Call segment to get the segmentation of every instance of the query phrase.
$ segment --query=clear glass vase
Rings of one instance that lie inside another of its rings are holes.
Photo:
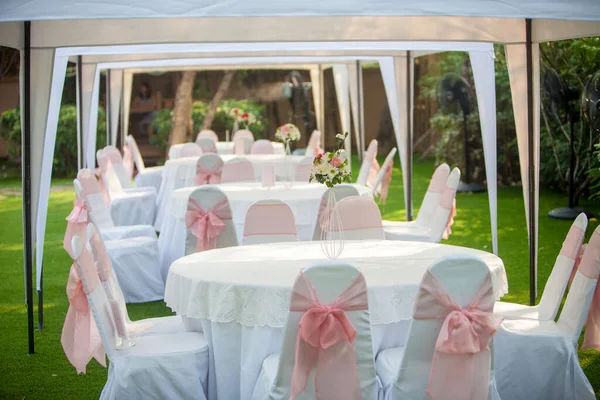
[[[285,172],[285,176],[283,181],[284,185],[289,190],[293,185],[295,178],[295,165],[291,158],[291,153],[289,140],[284,143],[285,149],[284,164]]]
[[[337,202],[334,189],[332,188],[327,191],[326,204],[324,209],[322,210],[320,218],[321,231],[320,240],[322,250],[329,259],[338,259],[342,252],[344,247],[344,237],[341,222],[341,218],[338,211],[335,207]]]

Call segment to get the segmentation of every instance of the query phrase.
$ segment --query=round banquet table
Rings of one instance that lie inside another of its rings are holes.
[[[220,142],[215,143],[218,154],[223,155],[229,155],[234,154],[234,142]],[[170,147],[168,154],[168,159],[173,159],[180,158],[180,151],[183,144],[178,144]],[[285,148],[282,142],[271,142],[273,146],[274,154],[283,155],[285,154]]]
[[[319,242],[310,242],[284,243],[236,247],[197,253],[179,259],[170,266],[165,292],[165,301],[170,308],[183,317],[186,329],[204,332],[210,346],[209,399],[250,399],[264,358],[280,351],[293,283],[300,270],[316,262],[326,260]],[[479,257],[489,266],[496,300],[508,292],[507,278],[502,260],[493,254],[473,249],[433,243],[382,241],[346,241],[340,260],[350,262],[361,270],[368,286],[369,307],[375,356],[380,350],[405,344],[418,288],[424,272],[435,260],[448,255],[465,254]]]
[[[165,217],[167,201],[173,191],[180,188],[195,186],[194,181],[198,157],[186,157],[166,161],[164,166],[162,180],[157,196],[157,214],[154,224],[155,229],[160,232],[162,228],[163,219]],[[262,155],[255,154],[242,156],[247,159],[253,164],[256,180],[260,181],[262,175],[262,171],[265,166],[273,166],[275,171],[276,177],[280,179],[285,179],[295,174],[295,167],[305,156]],[[233,155],[224,155],[220,157],[226,162],[239,156]]]
[[[232,212],[232,218],[235,225],[238,241],[241,245],[246,213],[251,204],[259,200],[276,199],[284,201],[290,206],[295,217],[297,232],[300,240],[312,240],[316,221],[322,197],[327,188],[325,185],[296,182],[289,188],[280,183],[271,188],[266,188],[257,182],[247,182],[245,183],[231,183],[216,185],[227,195]],[[189,195],[196,187],[188,187],[175,190],[169,198],[165,210],[161,233],[158,239],[161,269],[165,280],[169,267],[172,262],[185,255],[185,239],[186,235],[185,216]],[[371,189],[361,185],[353,185],[361,195],[369,195]]]

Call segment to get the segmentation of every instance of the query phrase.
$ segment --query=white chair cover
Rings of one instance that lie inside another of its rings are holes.
[[[244,129],[240,129],[242,130],[237,130],[233,135],[231,141],[235,142],[239,138],[246,138],[251,139],[251,142],[254,142],[255,139],[253,134],[250,130]]]
[[[195,332],[186,332],[163,335],[148,336],[135,338],[135,347],[125,347],[119,335],[112,305],[99,281],[92,258],[85,248],[83,238],[73,237],[73,253],[77,259],[76,266],[106,353],[110,361],[107,382],[100,397],[101,400],[133,399],[206,399],[209,353],[207,342],[203,335]]]
[[[341,227],[337,225],[337,219],[332,217],[332,224],[330,236],[334,238],[342,237],[346,240],[382,240],[385,238],[383,232],[381,215],[378,205],[368,196],[354,196],[344,198],[338,201],[335,207],[334,213],[339,213],[341,223]]]
[[[304,182],[308,182],[310,178],[312,172],[313,162],[314,159],[309,156],[302,159],[296,166],[295,181]]]
[[[201,147],[195,143],[186,143],[181,146],[181,148],[179,154],[180,154],[180,158],[191,157],[196,157],[201,156],[203,152]]]
[[[456,192],[460,179],[460,171],[456,167],[448,177],[439,202],[429,225],[413,224],[384,226],[385,237],[389,240],[414,241],[420,241],[437,243],[445,236],[450,234],[450,226],[452,226],[455,209],[455,198]]]
[[[377,140],[373,139],[370,143],[365,154],[360,168],[358,177],[356,183],[362,185],[370,187],[374,187],[376,183],[378,174],[380,167],[377,161],[378,144]]]
[[[384,205],[386,202],[391,182],[393,165],[395,154],[396,156],[397,149],[394,147],[388,154],[385,159],[381,167],[376,176],[375,184],[372,187],[372,192],[374,199],[377,194],[379,194],[379,199]],[[372,167],[371,171],[374,169]]]
[[[127,310],[125,298],[111,264],[108,252],[101,238],[98,234],[93,224],[89,224],[87,228],[87,235],[94,258],[98,275],[104,288],[109,301],[114,302],[118,312],[122,319],[127,337],[134,341],[135,337],[170,333],[184,332],[185,330],[181,316],[171,316],[167,317],[151,318],[135,321],[131,321]]]
[[[520,320],[505,320],[494,339],[494,350],[496,374],[499,393],[503,399],[546,399],[550,400],[569,399],[595,399],[594,391],[580,365],[576,346],[587,316],[600,273],[600,227],[597,227],[586,249],[569,291],[558,321]]]
[[[196,171],[195,184],[199,186],[206,184],[217,184],[221,183],[221,177],[223,170],[224,163],[222,159],[218,154],[211,153],[207,153],[199,156],[196,166]]]
[[[231,215],[231,211],[227,197],[218,187],[210,185],[205,185],[194,190],[189,196],[188,209],[186,213],[186,223],[187,227],[186,242],[186,254],[191,254],[199,251],[234,246],[238,245],[236,230]],[[204,248],[199,249],[199,244],[201,240],[205,240]],[[166,278],[168,271],[163,271],[163,276]]]
[[[250,152],[252,154],[274,154],[274,150],[271,141],[265,139],[261,139],[259,140],[254,142],[251,147]]]
[[[411,325],[406,346],[383,350],[378,354],[376,362],[377,374],[381,381],[380,400],[403,399],[420,400],[437,399],[482,399],[499,400],[491,361],[491,352],[488,344],[501,321],[501,317],[492,317],[492,311],[494,299],[492,283],[489,268],[480,258],[469,256],[448,256],[439,260],[428,269],[418,292],[414,310],[414,318]],[[453,343],[451,332],[457,335],[461,328],[474,336],[474,342],[485,347],[479,348],[475,351],[459,348],[467,343]],[[439,371],[439,367],[455,364],[459,360],[460,368]],[[455,390],[469,389],[470,396],[458,396]],[[459,315],[464,310],[468,313],[462,322]],[[447,389],[446,397],[438,394],[440,389]],[[437,299],[438,295],[445,299],[444,304]],[[448,308],[448,304],[453,304],[454,308]],[[442,292],[436,294],[432,293],[437,290]],[[468,367],[474,368],[469,372]]]
[[[217,150],[216,143],[213,139],[205,137],[201,137],[197,138],[195,143],[202,149],[202,153],[217,153]]]
[[[321,141],[321,134],[318,130],[314,130],[311,135],[309,139],[305,154],[308,157],[314,158],[318,153],[322,152],[321,145],[320,147]]]
[[[109,164],[110,163],[122,187],[127,189],[132,188],[131,179],[129,174],[123,163],[122,155],[116,147],[110,145],[97,152],[97,162],[103,174],[105,174]]]
[[[317,220],[315,224],[315,230],[313,236],[313,240],[321,240],[321,234],[322,230],[320,222],[323,218],[323,213],[326,212],[327,206],[327,200],[329,196],[329,191],[334,190],[335,198],[338,202],[344,198],[354,196],[358,196],[360,195],[357,189],[353,186],[345,184],[341,184],[339,185],[335,185],[333,189],[328,189],[324,193],[322,197],[317,216]]]
[[[237,155],[241,155],[250,154],[252,145],[253,145],[254,141],[254,139],[250,137],[246,137],[242,136],[241,137],[237,137],[234,141],[233,139],[234,144],[234,148],[233,152]]]
[[[133,136],[129,134],[126,138],[127,145],[132,155],[138,174],[135,176],[134,187],[154,187],[157,192],[160,188],[162,177],[164,167],[160,166],[147,168],[145,165],[138,146]]]
[[[501,315],[507,319],[523,319],[546,320],[554,320],[557,314],[576,261],[579,256],[581,251],[587,225],[587,216],[582,212],[573,223],[566,237],[559,254],[556,259],[554,266],[544,288],[539,304],[535,306],[530,306],[512,303],[500,302],[496,302],[494,312]]]
[[[115,240],[142,236],[156,239],[156,234],[152,225],[141,225],[115,226],[111,213],[104,200],[100,185],[95,176],[88,168],[80,170],[74,183],[77,198],[84,203],[89,220],[97,226],[103,239],[106,240]],[[125,209],[129,206],[129,202],[124,202],[118,199],[110,203],[116,209]]]
[[[256,178],[253,164],[247,159],[243,157],[237,157],[232,159],[225,163],[223,167],[223,171],[221,177],[221,183],[238,182],[252,182],[256,181]]]
[[[201,130],[198,134],[196,138],[197,141],[200,138],[207,138],[213,140],[215,143],[219,141],[218,135],[212,130],[208,129],[209,130]]]
[[[259,200],[252,204],[248,209],[245,219],[242,245],[297,241],[298,239],[294,214],[288,204],[280,200]]]
[[[306,292],[314,288],[313,297],[319,304],[336,305],[342,294],[347,295],[346,290],[353,287],[357,299],[368,296],[360,290],[367,290],[361,272],[351,265],[336,261],[311,266],[300,273],[294,285],[290,310],[285,327],[284,336],[280,354],[271,355],[265,359],[252,396],[252,400],[274,399],[290,399],[295,365],[301,363],[297,357],[296,349],[300,322],[310,311],[300,311],[296,304],[299,299],[308,300]],[[360,390],[347,396],[345,392],[347,387],[352,387],[353,381],[350,376],[338,377],[335,372],[330,370],[326,378],[319,381],[320,368],[332,366],[315,364],[310,373],[306,375],[306,387],[298,398],[307,399],[318,398],[315,392],[315,376],[317,376],[317,386],[326,391],[334,391],[340,395],[339,400],[372,399],[377,398],[377,382],[373,362],[373,347],[371,337],[371,327],[368,309],[358,306],[352,310],[346,309],[342,312],[357,333],[352,341],[354,354],[347,354],[351,347],[338,344],[325,351],[321,350],[317,357],[328,357],[334,367],[342,371],[353,371],[359,383]],[[334,324],[344,317],[338,314],[328,316],[328,321]],[[311,350],[308,344],[303,343],[299,347],[303,356]],[[344,362],[347,356],[352,356],[355,361],[354,365]],[[331,394],[322,400],[337,398]],[[307,282],[312,288],[306,288]]]

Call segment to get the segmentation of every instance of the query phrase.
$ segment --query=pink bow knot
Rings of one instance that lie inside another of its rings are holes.
[[[436,350],[445,353],[478,353],[488,346],[492,335],[496,329],[493,319],[493,314],[477,310],[465,309],[451,311],[446,318],[440,331],[436,344]]]
[[[188,209],[185,215],[185,221],[186,225],[197,239],[196,248],[197,251],[203,251],[216,248],[216,240],[220,233],[225,229],[225,225],[221,218],[213,211],[203,211],[193,199],[190,199],[188,203]]]
[[[332,346],[343,341],[352,342],[356,335],[356,331],[343,310],[334,306],[329,306],[319,305],[308,310],[303,316],[299,325],[299,332],[300,338],[314,347],[326,350]]]
[[[212,171],[202,171],[197,174],[195,180],[196,185],[213,184],[219,184],[220,182],[220,176],[221,175],[216,172]]]
[[[88,221],[88,211],[84,202],[78,198],[74,199],[74,206],[71,212],[66,218],[67,221],[75,223],[84,223]]]

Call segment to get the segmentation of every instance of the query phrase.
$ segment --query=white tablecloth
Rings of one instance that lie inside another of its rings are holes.
[[[156,230],[161,231],[164,218],[166,214],[166,209],[167,201],[174,190],[186,187],[194,186],[194,178],[196,174],[196,164],[199,157],[187,157],[167,161],[164,167],[162,180],[157,199],[157,215],[154,224]],[[281,179],[285,179],[295,174],[296,164],[305,157],[303,156],[263,155],[246,155],[245,157],[253,164],[257,182],[261,179],[263,168],[268,165],[273,165],[277,178]],[[225,155],[221,158],[226,162],[236,157],[235,155]]]
[[[300,240],[312,240],[315,225],[322,196],[326,189],[326,185],[295,182],[290,188],[278,182],[274,188],[264,188],[261,183],[232,183],[218,185],[228,196],[239,241],[241,243],[246,212],[250,205],[258,200],[275,199],[285,201],[290,206],[295,217],[298,235]],[[168,199],[163,220],[161,233],[158,240],[161,260],[161,268],[165,279],[169,267],[171,263],[185,254],[185,247],[186,227],[184,221],[189,195],[196,187],[190,187],[175,190]],[[365,186],[354,185],[360,194],[368,194],[370,189]]]
[[[233,154],[234,150],[234,142],[216,142],[216,146],[218,154],[223,155],[229,155]],[[168,159],[176,159],[180,157],[180,151],[183,144],[172,145],[169,149]],[[285,154],[285,148],[282,142],[272,142],[274,154],[283,155]]]
[[[203,331],[209,341],[211,355],[209,373],[209,399],[250,399],[264,357],[280,351],[283,329],[287,315],[292,285],[299,271],[317,260],[325,260],[319,242],[300,242],[238,247],[198,253],[177,260],[171,266],[166,284],[165,303],[183,317],[188,329]],[[442,256],[462,253],[481,257],[490,268],[496,299],[509,292],[503,261],[493,254],[467,248],[438,244],[415,242],[369,241],[347,241],[340,259],[347,260],[362,270],[369,288],[369,306],[373,328],[373,343],[375,355],[382,349],[404,345],[420,280],[429,265]]]

